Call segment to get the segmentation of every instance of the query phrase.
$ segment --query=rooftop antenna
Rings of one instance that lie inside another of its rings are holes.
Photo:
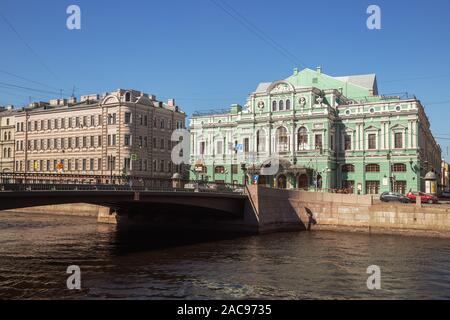
[[[71,97],[74,98],[75,96],[75,94],[76,88],[74,84],[72,91],[72,93]]]

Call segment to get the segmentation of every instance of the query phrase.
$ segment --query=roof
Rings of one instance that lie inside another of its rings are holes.
[[[316,87],[322,90],[327,89],[337,89],[342,88],[345,94],[348,98],[371,96],[378,95],[377,80],[375,74],[357,75],[342,76],[336,77],[330,76],[316,70],[306,68],[283,80],[292,84],[296,88]],[[273,82],[263,82],[258,85],[254,93],[265,93],[275,81]]]
[[[346,82],[365,88],[371,90],[377,86],[376,83],[376,75],[374,74],[368,74],[366,75],[355,75],[349,76],[335,77],[335,79],[345,82]]]

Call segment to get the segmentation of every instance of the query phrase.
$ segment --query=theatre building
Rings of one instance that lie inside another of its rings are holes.
[[[260,83],[254,92],[250,94],[244,106],[234,105],[228,110],[195,113],[190,121],[191,141],[191,178],[239,184],[244,183],[256,183],[279,188],[339,191],[363,194],[378,194],[388,190],[405,193],[411,190],[425,190],[425,174],[434,172],[440,182],[441,166],[441,150],[430,130],[430,124],[421,101],[414,96],[388,96],[379,94],[375,74],[335,77],[324,74],[320,67],[316,70],[306,69],[301,71],[295,70],[291,76],[282,80]],[[265,169],[270,161],[279,163],[279,170],[266,174]]]

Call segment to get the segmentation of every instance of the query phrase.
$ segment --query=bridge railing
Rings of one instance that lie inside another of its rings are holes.
[[[39,174],[28,175],[11,173],[5,174],[0,174],[0,191],[100,191],[110,191],[159,192],[191,192],[214,193],[232,193],[243,194],[245,190],[244,186],[233,184],[175,179],[139,177],[109,176],[75,175]],[[105,180],[106,176],[110,180]]]

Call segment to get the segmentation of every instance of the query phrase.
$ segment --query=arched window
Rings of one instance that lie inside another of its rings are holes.
[[[291,102],[288,98],[288,100],[286,100],[286,110],[290,110],[291,108]]]
[[[7,141],[7,132],[5,132],[4,135],[4,141]]]
[[[380,166],[377,164],[370,164],[366,165],[366,172],[380,172]]]
[[[257,152],[266,152],[266,132],[263,130],[258,130],[257,135],[257,139],[256,143],[257,147]]]
[[[10,158],[11,158],[11,154],[12,152],[11,148],[8,148],[8,152],[7,157]]]
[[[272,111],[277,111],[277,103],[278,102],[274,101],[272,103]]]
[[[392,165],[392,171],[395,172],[406,172],[407,170],[407,168],[405,164],[401,163],[396,163]]]
[[[11,138],[11,132],[8,132],[8,139],[10,142]]]
[[[131,102],[131,93],[130,92],[126,92],[125,97],[125,102]]]
[[[308,145],[308,133],[306,128],[305,127],[301,127],[298,131],[298,150],[306,150]]]
[[[8,149],[4,148],[3,153],[3,157],[6,158],[7,156],[7,150]]]
[[[281,100],[280,100],[278,105],[279,111],[283,111],[284,109],[284,102]]]
[[[287,130],[286,128],[282,127],[281,127],[277,129],[276,134],[277,151],[280,152],[284,152],[289,151],[288,135]]]
[[[342,172],[346,173],[351,172],[355,172],[355,168],[354,165],[350,164],[347,164],[342,167]]]

